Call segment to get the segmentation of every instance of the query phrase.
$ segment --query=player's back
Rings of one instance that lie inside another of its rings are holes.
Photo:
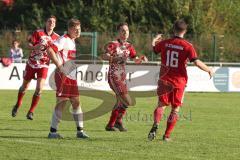
[[[187,72],[186,68],[187,62],[189,59],[191,61],[197,58],[197,55],[191,43],[190,43],[182,38],[178,37],[175,37],[170,39],[164,40],[160,42],[154,47],[154,51],[158,53],[160,52],[161,54],[161,71],[160,69],[161,74],[161,78],[166,79],[174,79],[174,80],[187,82]]]

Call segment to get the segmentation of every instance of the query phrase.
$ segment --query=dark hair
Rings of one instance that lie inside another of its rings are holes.
[[[182,19],[175,21],[173,28],[174,32],[178,32],[176,33],[182,32],[186,30],[187,30],[188,25],[187,24],[183,19]]]
[[[117,27],[117,31],[119,31],[121,27],[125,25],[128,26],[128,23],[124,22],[122,22],[118,24]]]
[[[78,19],[73,19],[73,18],[69,20],[68,23],[68,28],[74,27],[82,24],[80,22]]]
[[[51,15],[47,17],[46,20],[47,21],[49,20],[47,19],[54,18],[56,22],[57,20],[56,16],[52,15]]]
[[[16,42],[20,44],[20,42],[19,41],[15,39],[15,40],[12,41],[12,45]]]

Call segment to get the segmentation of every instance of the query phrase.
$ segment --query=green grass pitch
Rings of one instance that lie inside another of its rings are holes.
[[[16,118],[12,118],[10,114],[11,109],[16,100],[17,91],[0,90],[0,160],[7,160],[16,159],[21,160],[37,160],[54,159],[63,160],[67,159],[96,160],[120,160],[124,159],[139,160],[143,159],[160,160],[228,160],[240,159],[240,106],[239,108],[240,97],[239,93],[186,93],[183,107],[180,114],[181,117],[172,135],[173,142],[166,143],[161,140],[166,124],[166,117],[170,111],[168,107],[166,115],[160,123],[159,132],[156,140],[149,142],[147,139],[147,135],[152,124],[152,113],[156,105],[157,97],[139,98],[136,99],[137,105],[129,109],[124,121],[129,132],[106,132],[104,128],[109,117],[110,112],[98,118],[89,120],[84,123],[86,132],[92,137],[88,140],[79,140],[75,138],[75,123],[71,121],[62,121],[59,127],[59,131],[65,138],[61,140],[51,140],[47,139],[52,112],[55,102],[55,93],[52,91],[44,91],[38,107],[35,112],[34,121],[28,121],[25,117],[30,104],[33,91],[28,91],[25,96],[23,104]],[[82,106],[84,111],[90,110],[96,107],[102,101],[85,96],[81,96]]]

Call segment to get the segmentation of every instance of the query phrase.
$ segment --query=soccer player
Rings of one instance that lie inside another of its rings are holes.
[[[17,101],[12,110],[12,117],[15,117],[21,105],[26,91],[31,81],[31,80],[35,78],[35,73],[37,76],[37,83],[35,91],[32,100],[31,106],[26,116],[28,120],[33,120],[33,114],[36,107],[40,99],[40,96],[47,76],[49,63],[50,63],[50,60],[46,52],[46,49],[49,43],[55,40],[60,36],[53,31],[56,25],[56,17],[52,15],[46,19],[45,27],[46,28],[37,30],[32,34],[31,38],[31,42],[29,43],[29,47],[32,51],[26,64],[25,73],[24,72],[23,82],[20,88],[19,88]]]
[[[154,122],[152,127],[148,135],[148,139],[152,140],[155,138],[159,123],[164,113],[166,106],[171,105],[172,109],[167,121],[167,125],[163,139],[165,141],[170,141],[170,135],[174,128],[178,119],[178,114],[183,102],[182,102],[184,94],[184,90],[187,83],[187,78],[188,80],[186,66],[188,60],[193,63],[199,68],[209,74],[210,78],[213,76],[213,71],[200,60],[199,60],[196,52],[192,44],[187,41],[183,38],[187,30],[187,23],[183,20],[177,20],[174,24],[173,28],[174,30],[174,37],[166,40],[161,40],[161,35],[157,35],[152,42],[153,49],[156,54],[161,54],[161,63],[162,65],[160,69],[160,74],[159,78],[157,91],[158,95],[158,105],[154,112]],[[173,87],[169,87],[169,83],[171,86]]]
[[[109,42],[105,47],[105,52],[102,56],[103,60],[109,60],[108,82],[110,86],[111,89],[115,92],[117,101],[116,102],[115,106],[113,108],[110,119],[106,127],[105,128],[106,131],[127,131],[127,129],[123,127],[122,119],[128,107],[129,106],[133,105],[130,96],[129,97],[126,81],[126,73],[125,68],[126,60],[129,58],[133,59],[136,64],[140,64],[143,61],[147,61],[147,57],[143,56],[139,59],[136,55],[136,52],[132,44],[127,41],[129,36],[129,28],[127,23],[121,23],[117,26],[118,36],[117,40]]]
[[[56,91],[56,95],[57,103],[54,111],[52,116],[52,120],[51,124],[50,131],[48,138],[63,138],[58,132],[57,134],[58,125],[60,121],[62,116],[62,112],[65,106],[67,101],[70,101],[72,106],[72,112],[73,118],[76,124],[77,130],[77,135],[76,133],[77,138],[89,138],[89,136],[83,132],[83,115],[79,99],[79,94],[76,77],[76,68],[73,61],[76,57],[76,52],[75,39],[80,37],[81,29],[81,25],[79,20],[75,19],[71,19],[68,23],[68,32],[55,41],[47,50],[50,58],[56,66],[57,70],[55,72],[55,82],[57,90]]]

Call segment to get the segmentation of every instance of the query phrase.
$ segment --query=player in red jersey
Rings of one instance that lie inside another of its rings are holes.
[[[49,63],[50,63],[50,60],[46,52],[46,49],[49,43],[53,42],[55,40],[60,36],[53,31],[56,25],[56,17],[52,15],[47,18],[45,25],[45,27],[46,28],[37,30],[32,34],[31,38],[31,42],[29,43],[29,47],[32,51],[26,64],[25,73],[24,72],[23,82],[18,92],[18,97],[17,101],[12,110],[12,117],[15,117],[22,103],[23,97],[31,81],[31,80],[35,78],[35,73],[37,76],[37,83],[34,95],[33,94],[31,106],[26,116],[27,118],[28,119],[33,120],[33,113],[39,101],[43,86],[44,86],[47,75]]]
[[[158,35],[154,38],[152,43],[154,52],[161,55],[161,63],[162,65],[160,69],[160,74],[159,78],[157,91],[159,99],[158,100],[158,105],[154,112],[154,122],[152,127],[148,135],[148,139],[151,140],[155,139],[157,128],[158,130],[158,125],[164,113],[166,106],[171,105],[172,109],[167,121],[167,125],[165,133],[163,136],[164,141],[170,141],[170,135],[178,119],[178,113],[183,102],[182,102],[184,94],[184,90],[188,79],[186,67],[187,65],[187,61],[193,62],[197,67],[209,74],[210,78],[213,76],[213,71],[201,61],[199,60],[196,52],[192,44],[187,41],[183,38],[187,30],[187,25],[184,20],[177,20],[174,25],[174,37],[166,40],[161,40],[161,35]],[[172,86],[169,89],[169,83]]]
[[[117,28],[118,32],[118,39],[115,41],[109,42],[105,47],[105,52],[102,57],[105,60],[109,60],[108,82],[110,86],[111,89],[115,92],[117,100],[115,105],[113,108],[110,119],[106,127],[106,131],[116,131],[117,129],[121,131],[128,131],[123,127],[122,120],[123,117],[126,112],[127,107],[133,105],[130,96],[129,97],[126,81],[126,73],[125,68],[126,60],[129,58],[133,59],[136,64],[140,64],[143,61],[147,61],[147,57],[143,56],[139,59],[136,55],[136,52],[132,44],[128,42],[127,41],[127,40],[129,36],[129,31],[128,24],[126,23],[120,23]]]
[[[75,39],[80,37],[81,29],[81,25],[79,20],[75,19],[71,19],[68,23],[68,33],[62,36],[53,43],[47,50],[49,56],[58,69],[55,72],[55,82],[57,90],[56,91],[57,105],[56,103],[55,109],[52,116],[52,120],[51,124],[50,131],[48,138],[63,138],[58,132],[57,134],[58,125],[60,121],[62,116],[62,112],[67,102],[70,101],[72,108],[72,112],[73,118],[76,124],[77,130],[77,135],[76,133],[77,138],[90,138],[87,134],[83,132],[83,115],[79,99],[79,93],[77,83],[76,71],[76,67],[73,60],[75,60],[76,56],[76,50]]]

